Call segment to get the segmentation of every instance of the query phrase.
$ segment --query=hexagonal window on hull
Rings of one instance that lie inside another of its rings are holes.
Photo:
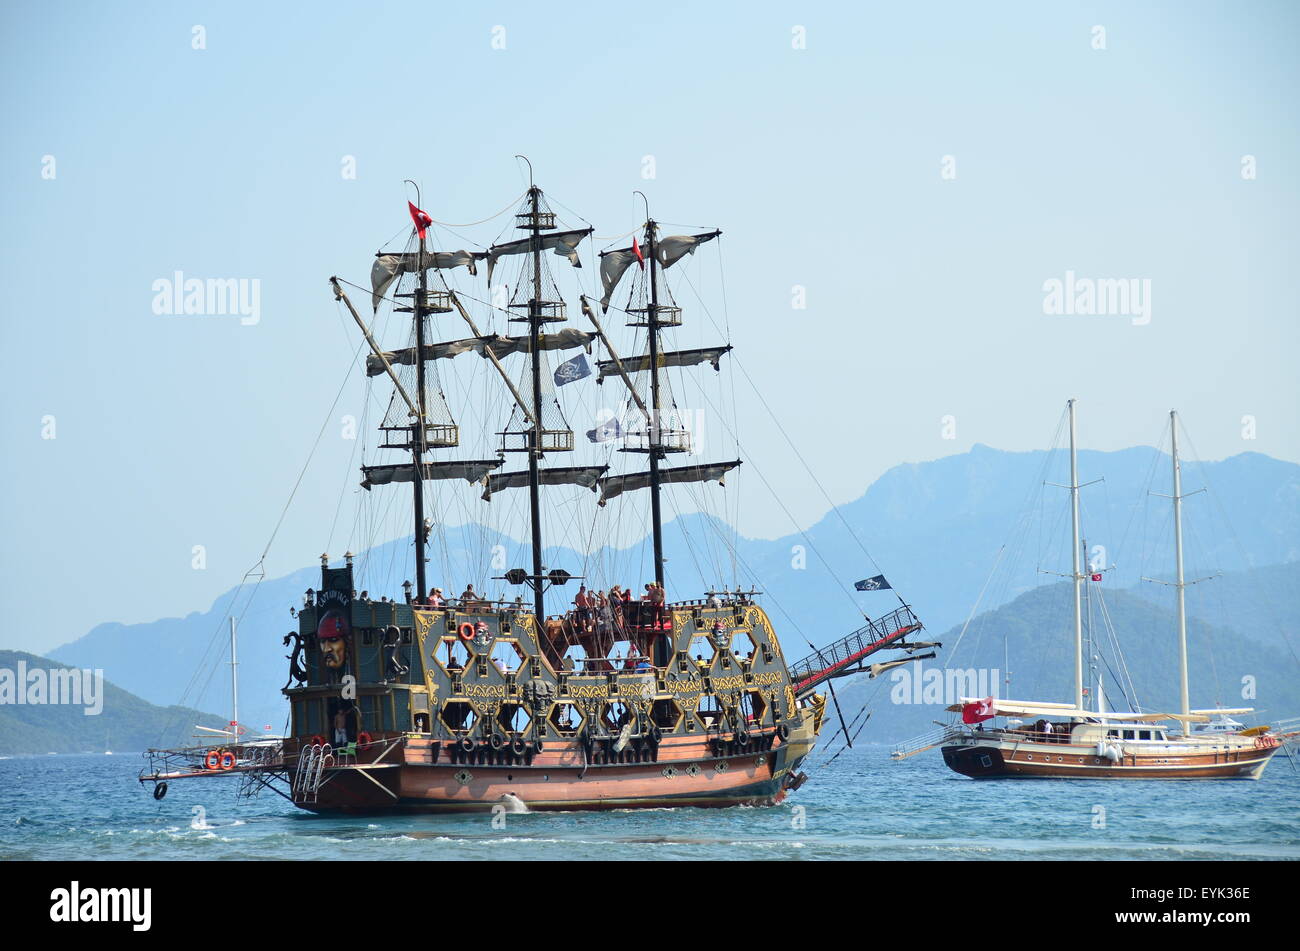
[[[690,660],[701,670],[706,670],[712,663],[714,656],[714,644],[710,638],[702,634],[698,634],[691,639],[688,651]]]
[[[440,712],[440,717],[447,728],[454,732],[466,732],[472,730],[479,718],[472,705],[465,701],[447,701]]]
[[[606,729],[611,733],[618,733],[629,723],[635,723],[635,710],[629,705],[619,701],[603,704],[601,715],[601,720]]]
[[[700,723],[707,729],[719,729],[722,718],[722,706],[716,694],[701,694],[699,705],[696,712],[696,716]]]
[[[747,690],[742,694],[740,702],[740,712],[743,722],[749,727],[761,724],[766,712],[767,704],[758,690]]]
[[[679,704],[671,698],[655,700],[651,710],[651,720],[664,731],[674,731],[682,720],[683,712]]]
[[[524,705],[517,703],[507,703],[502,705],[497,718],[500,727],[506,732],[521,733],[526,732],[532,724],[531,716]]]
[[[470,658],[470,653],[464,641],[458,637],[445,637],[440,639],[436,653],[436,658],[443,668],[450,673],[457,673],[464,670]]]
[[[503,639],[499,638],[493,644],[490,655],[491,661],[503,675],[517,672],[528,657],[513,639]]]
[[[573,703],[559,702],[554,705],[548,717],[548,721],[557,734],[566,737],[571,737],[577,735],[582,723],[582,713]]]

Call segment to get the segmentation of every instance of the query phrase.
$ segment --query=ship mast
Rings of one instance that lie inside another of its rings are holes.
[[[1185,589],[1181,511],[1181,474],[1178,454],[1177,431],[1178,424],[1176,411],[1170,411],[1173,484],[1174,539],[1175,543],[1177,621],[1179,640],[1180,686],[1180,712],[1185,717],[1190,716],[1189,701],[1187,640],[1185,601]],[[1184,719],[1184,729],[1188,729],[1189,720]]]
[[[414,467],[413,481],[414,497],[416,592],[419,599],[425,598],[429,592],[426,586],[426,559],[427,531],[424,514],[424,453],[427,439],[426,422],[426,407],[424,317],[428,312],[427,273],[425,269],[426,241],[422,231],[419,236],[417,267],[418,286],[412,308],[415,327],[418,418],[412,426],[411,449]],[[422,204],[417,186],[417,203]]]
[[[1070,480],[1072,523],[1072,575],[1074,590],[1074,701],[1075,709],[1083,709],[1083,658],[1082,635],[1082,586],[1080,520],[1079,486],[1077,464],[1075,400],[1071,399],[1068,403],[1070,454]]]
[[[542,419],[542,393],[540,359],[540,329],[542,321],[542,288],[540,190],[531,180],[531,168],[530,164],[530,208],[531,253],[533,264],[533,293],[528,304],[531,366],[533,424],[529,447],[528,462],[534,607],[536,622],[539,626],[545,621],[545,586],[543,580],[539,462],[542,451],[543,428]]]
[[[659,339],[656,238],[656,224],[647,214],[646,234],[649,269],[650,302],[647,317],[649,344],[649,366],[651,382],[651,416],[648,446],[653,538],[654,575],[657,586],[662,590],[665,580],[662,531],[660,459],[663,450],[660,441],[660,419],[661,413],[659,367]]]

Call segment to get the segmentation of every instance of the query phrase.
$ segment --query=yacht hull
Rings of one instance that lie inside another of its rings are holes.
[[[1277,748],[1247,748],[1186,753],[1123,754],[1117,762],[1096,754],[1096,747],[1065,744],[1057,746],[992,743],[949,744],[941,749],[945,763],[956,772],[977,779],[1128,779],[1155,780],[1180,779],[1258,779]]]

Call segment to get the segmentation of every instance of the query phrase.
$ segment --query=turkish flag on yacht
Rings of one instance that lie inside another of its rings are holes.
[[[982,700],[963,704],[962,711],[962,717],[963,723],[968,724],[978,723],[990,719],[994,716],[994,704],[992,696]]]

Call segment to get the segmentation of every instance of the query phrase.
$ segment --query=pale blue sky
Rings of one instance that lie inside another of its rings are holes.
[[[4,286],[3,567],[12,609],[3,645],[44,651],[102,620],[139,621],[204,607],[256,561],[357,345],[326,290],[331,273],[364,284],[374,250],[406,226],[403,177],[422,182],[427,210],[443,221],[474,221],[495,212],[524,187],[514,153],[527,152],[546,191],[611,236],[639,221],[633,189],[645,190],[661,220],[721,227],[732,342],[834,500],[854,499],[888,466],[961,452],[976,442],[1009,449],[1042,448],[1069,396],[1081,400],[1083,445],[1101,450],[1154,442],[1169,408],[1177,405],[1207,459],[1249,450],[1300,461],[1297,389],[1299,8],[1290,3],[886,4],[108,4],[5,5],[2,36],[5,132],[0,168]],[[275,575],[312,563],[324,544],[353,446],[331,428],[266,566]],[[261,280],[261,322],[155,316],[151,283],[174,273]],[[1084,277],[1150,279],[1152,319],[1044,316],[1042,283],[1070,271]],[[810,524],[827,508],[760,408],[742,393],[739,427],[751,456],[800,522]],[[748,535],[785,535],[792,527],[752,481],[739,526]],[[207,546],[208,570],[191,570],[192,545]],[[1242,180],[1241,156],[1255,155],[1258,178]],[[792,286],[806,287],[807,310],[791,310]],[[793,26],[806,26],[807,49],[791,49]],[[1242,439],[1242,416],[1256,417],[1257,439]],[[206,28],[206,50],[191,49],[193,25]],[[57,439],[41,439],[45,416],[56,417]],[[655,156],[656,179],[641,178],[643,156]],[[943,416],[956,417],[956,439],[942,439]],[[346,155],[356,156],[357,179],[339,174]],[[1106,27],[1106,50],[1093,49],[1093,26]],[[956,179],[940,178],[946,155],[955,156]],[[45,155],[55,157],[57,178],[41,178]],[[505,27],[506,49],[491,48],[495,26]],[[361,399],[349,388],[340,413]]]

